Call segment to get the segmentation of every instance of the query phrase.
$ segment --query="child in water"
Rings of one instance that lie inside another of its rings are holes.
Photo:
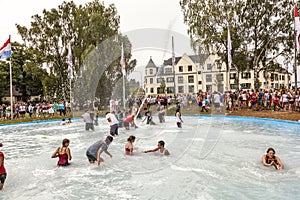
[[[125,154],[128,155],[132,155],[133,153],[133,142],[135,142],[135,136],[132,136],[132,135],[126,140],[128,141],[126,145],[125,146]]]
[[[181,119],[181,115],[179,107],[176,111],[176,115],[175,113],[177,125],[178,128],[182,128],[182,124],[183,120]]]
[[[0,150],[0,190],[2,190],[4,185],[5,179],[6,181],[6,177],[7,175],[6,170],[4,166],[4,155]],[[0,145],[1,148],[3,146],[1,142]]]
[[[52,155],[51,158],[54,158],[59,157],[59,159],[57,165],[60,166],[68,166],[70,163],[67,161],[72,159],[71,153],[69,147],[68,147],[70,142],[69,139],[64,139],[62,142],[62,147],[58,147]]]

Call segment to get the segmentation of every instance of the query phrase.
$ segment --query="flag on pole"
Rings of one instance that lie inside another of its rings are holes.
[[[120,59],[121,70],[124,77],[126,75],[125,62],[124,52],[123,43],[122,44],[121,61]]]
[[[232,58],[231,53],[232,47],[230,34],[229,25],[228,27],[228,41],[226,42],[228,42],[227,46],[228,60],[228,66],[230,67],[232,62]]]
[[[10,36],[9,38],[0,49],[0,59],[4,59],[12,57],[11,56],[11,49]]]
[[[294,26],[295,30],[295,37],[296,37],[295,39],[298,53],[300,50],[300,26],[299,15],[297,6],[295,4],[294,12],[295,22]]]
[[[68,61],[68,74],[69,78],[73,78],[73,71],[72,60],[72,56],[71,45],[69,42],[68,49],[68,57],[67,55],[68,59],[67,57]]]

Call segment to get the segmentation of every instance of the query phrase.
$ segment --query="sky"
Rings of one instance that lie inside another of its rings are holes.
[[[148,62],[151,56],[155,64],[160,65],[162,64],[164,59],[170,58],[172,49],[171,37],[174,36],[175,55],[180,57],[183,53],[194,54],[190,47],[189,37],[187,34],[187,27],[183,22],[183,15],[179,4],[179,0],[102,0],[106,6],[114,3],[120,16],[120,30],[122,34],[129,35],[129,39],[133,45],[132,54],[133,52],[133,58],[137,59],[136,71],[140,71],[143,73],[134,73],[138,76],[144,75],[144,67]],[[1,2],[2,8],[11,8],[9,9],[2,9],[1,13],[3,17],[0,23],[0,46],[7,40],[9,35],[11,35],[11,41],[16,41],[21,42],[21,38],[18,34],[15,24],[30,27],[31,17],[36,14],[42,15],[43,9],[49,10],[52,8],[56,8],[64,1],[60,0],[15,0],[5,1]],[[73,0],[77,5],[84,4],[93,0]],[[155,37],[151,37],[151,35],[155,35]],[[145,40],[147,44],[144,43]]]

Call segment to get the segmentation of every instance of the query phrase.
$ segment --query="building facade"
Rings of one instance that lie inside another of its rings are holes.
[[[185,54],[181,57],[175,57],[174,68],[172,65],[172,58],[165,60],[161,66],[156,66],[151,57],[145,69],[145,93],[151,95],[164,94],[168,95],[179,94],[196,93],[200,90],[205,91],[218,91],[222,92],[230,90],[232,91],[244,89],[253,89],[255,86],[255,81],[254,70],[239,72],[234,67],[227,70],[227,66],[225,62],[221,62],[219,57],[213,54],[207,55],[194,55],[190,56]],[[280,88],[284,86],[287,87],[291,78],[291,74],[281,67],[280,70],[270,72],[264,71],[260,71],[258,74],[258,84],[259,88],[264,89]]]

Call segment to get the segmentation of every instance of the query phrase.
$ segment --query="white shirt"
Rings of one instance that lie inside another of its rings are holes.
[[[110,113],[109,112],[106,116],[106,118],[110,126],[115,125],[113,124],[118,124],[119,122],[114,114]]]

